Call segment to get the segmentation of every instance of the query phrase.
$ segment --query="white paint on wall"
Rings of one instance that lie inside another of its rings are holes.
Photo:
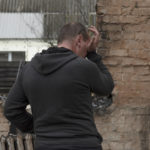
[[[40,52],[44,49],[46,49],[51,46],[50,44],[41,40],[0,40],[0,53],[1,51],[3,52],[5,51],[10,52],[17,51],[21,51],[25,52],[26,61],[30,61],[34,55],[38,52]],[[52,42],[55,44],[53,45],[56,45],[56,41]]]

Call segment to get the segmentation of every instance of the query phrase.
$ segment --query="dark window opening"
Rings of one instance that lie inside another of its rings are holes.
[[[24,61],[25,59],[25,52],[19,51],[8,52],[4,51],[6,52],[0,52],[0,61],[9,61],[7,62],[18,61],[16,62],[20,61]]]

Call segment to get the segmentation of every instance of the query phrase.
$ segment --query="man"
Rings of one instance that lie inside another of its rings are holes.
[[[111,75],[101,60],[101,57],[97,54],[95,50],[98,44],[99,38],[99,34],[97,30],[94,26],[90,27],[89,31],[93,32],[94,36],[90,38],[86,29],[81,23],[70,23],[63,26],[58,37],[58,47],[53,47],[36,54],[31,61],[23,67],[15,83],[9,93],[4,109],[5,115],[11,122],[24,132],[30,132],[34,130],[36,135],[35,146],[35,150],[100,150],[101,146],[102,138],[98,132],[95,125],[93,116],[91,94],[93,92],[102,96],[108,95],[112,92],[114,85]],[[32,114],[31,116],[25,109],[27,104],[31,104]]]

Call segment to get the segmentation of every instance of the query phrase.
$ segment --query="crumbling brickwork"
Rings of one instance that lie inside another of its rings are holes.
[[[111,72],[115,81],[115,90],[112,92],[115,94],[114,99],[114,104],[107,110],[105,114],[100,116],[96,114],[95,116],[95,120],[99,131],[102,135],[104,139],[103,146],[103,150],[150,150],[150,0],[97,0],[97,26],[101,34],[101,38],[99,46],[99,53],[101,53],[104,58],[104,63],[107,65]],[[8,131],[8,122],[3,116],[2,110],[2,106],[0,104],[0,135],[6,135]]]
[[[104,140],[103,144],[104,150],[150,150],[150,0],[98,0],[96,10],[97,8],[97,26],[101,34],[101,38],[99,47],[98,51],[103,55],[105,64],[107,65],[111,72],[115,81],[115,88],[113,92],[115,94],[114,99],[114,103],[108,110],[105,115],[101,116],[96,115],[96,120],[97,126],[100,132],[103,136]]]

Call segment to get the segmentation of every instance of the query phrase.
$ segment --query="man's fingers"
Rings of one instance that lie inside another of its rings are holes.
[[[89,30],[90,31],[95,33],[98,34],[97,30],[94,28],[90,27]]]
[[[92,36],[96,37],[94,39],[96,44],[99,40],[99,36],[100,37],[99,33],[96,27],[95,26],[91,26],[89,29],[89,31],[93,32],[95,34]]]
[[[90,26],[92,27],[88,28],[89,31],[93,33],[93,37],[92,35],[88,45],[89,49],[89,51],[95,49],[96,49],[97,45],[98,47],[99,38],[99,36],[100,38],[99,33],[96,27],[94,26]]]
[[[89,45],[92,45],[93,41],[94,43],[95,37],[92,37],[90,40]]]
[[[96,27],[94,26],[90,26],[92,27],[88,28],[88,30],[96,34],[97,35],[99,35],[99,33]]]

